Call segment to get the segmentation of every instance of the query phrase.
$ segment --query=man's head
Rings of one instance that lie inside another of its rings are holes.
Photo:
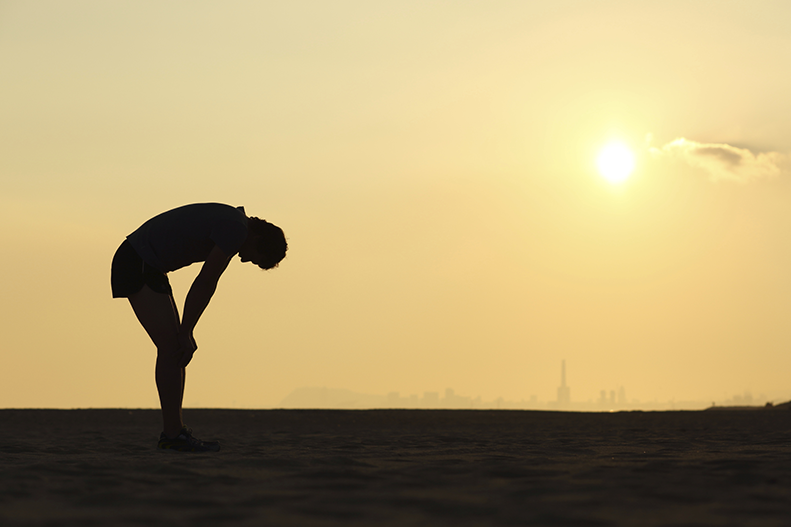
[[[252,216],[248,220],[248,237],[238,254],[243,262],[250,261],[265,270],[275,268],[285,256],[288,246],[283,231],[278,227],[264,220]]]

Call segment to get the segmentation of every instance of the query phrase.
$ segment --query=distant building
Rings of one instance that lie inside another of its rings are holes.
[[[439,405],[439,392],[424,392],[423,401],[425,407],[430,408],[437,408]]]
[[[472,398],[470,397],[456,395],[454,390],[451,388],[447,388],[445,393],[445,397],[442,402],[442,406],[446,408],[471,408],[474,406]]]
[[[557,394],[558,394],[557,398],[558,406],[561,407],[568,406],[570,403],[570,389],[566,383],[566,373],[565,360],[563,360],[561,370],[561,385],[558,389]]]
[[[404,406],[401,402],[399,392],[389,392],[387,395],[387,406],[391,408],[396,408]]]

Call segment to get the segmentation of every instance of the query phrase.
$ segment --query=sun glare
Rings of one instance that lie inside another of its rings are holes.
[[[615,184],[625,181],[631,174],[634,168],[635,161],[633,153],[626,146],[621,143],[610,143],[602,149],[598,157],[597,164],[600,174],[609,182]]]

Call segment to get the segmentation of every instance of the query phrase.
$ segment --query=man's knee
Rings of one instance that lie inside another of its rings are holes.
[[[177,365],[181,356],[181,352],[177,341],[174,343],[170,343],[158,346],[157,349],[157,362],[166,365]]]

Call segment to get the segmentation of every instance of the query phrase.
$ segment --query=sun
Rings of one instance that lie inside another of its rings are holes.
[[[597,160],[597,164],[600,174],[609,182],[613,184],[621,183],[627,180],[633,171],[635,163],[634,155],[630,149],[620,142],[613,142],[604,147],[601,151]]]

